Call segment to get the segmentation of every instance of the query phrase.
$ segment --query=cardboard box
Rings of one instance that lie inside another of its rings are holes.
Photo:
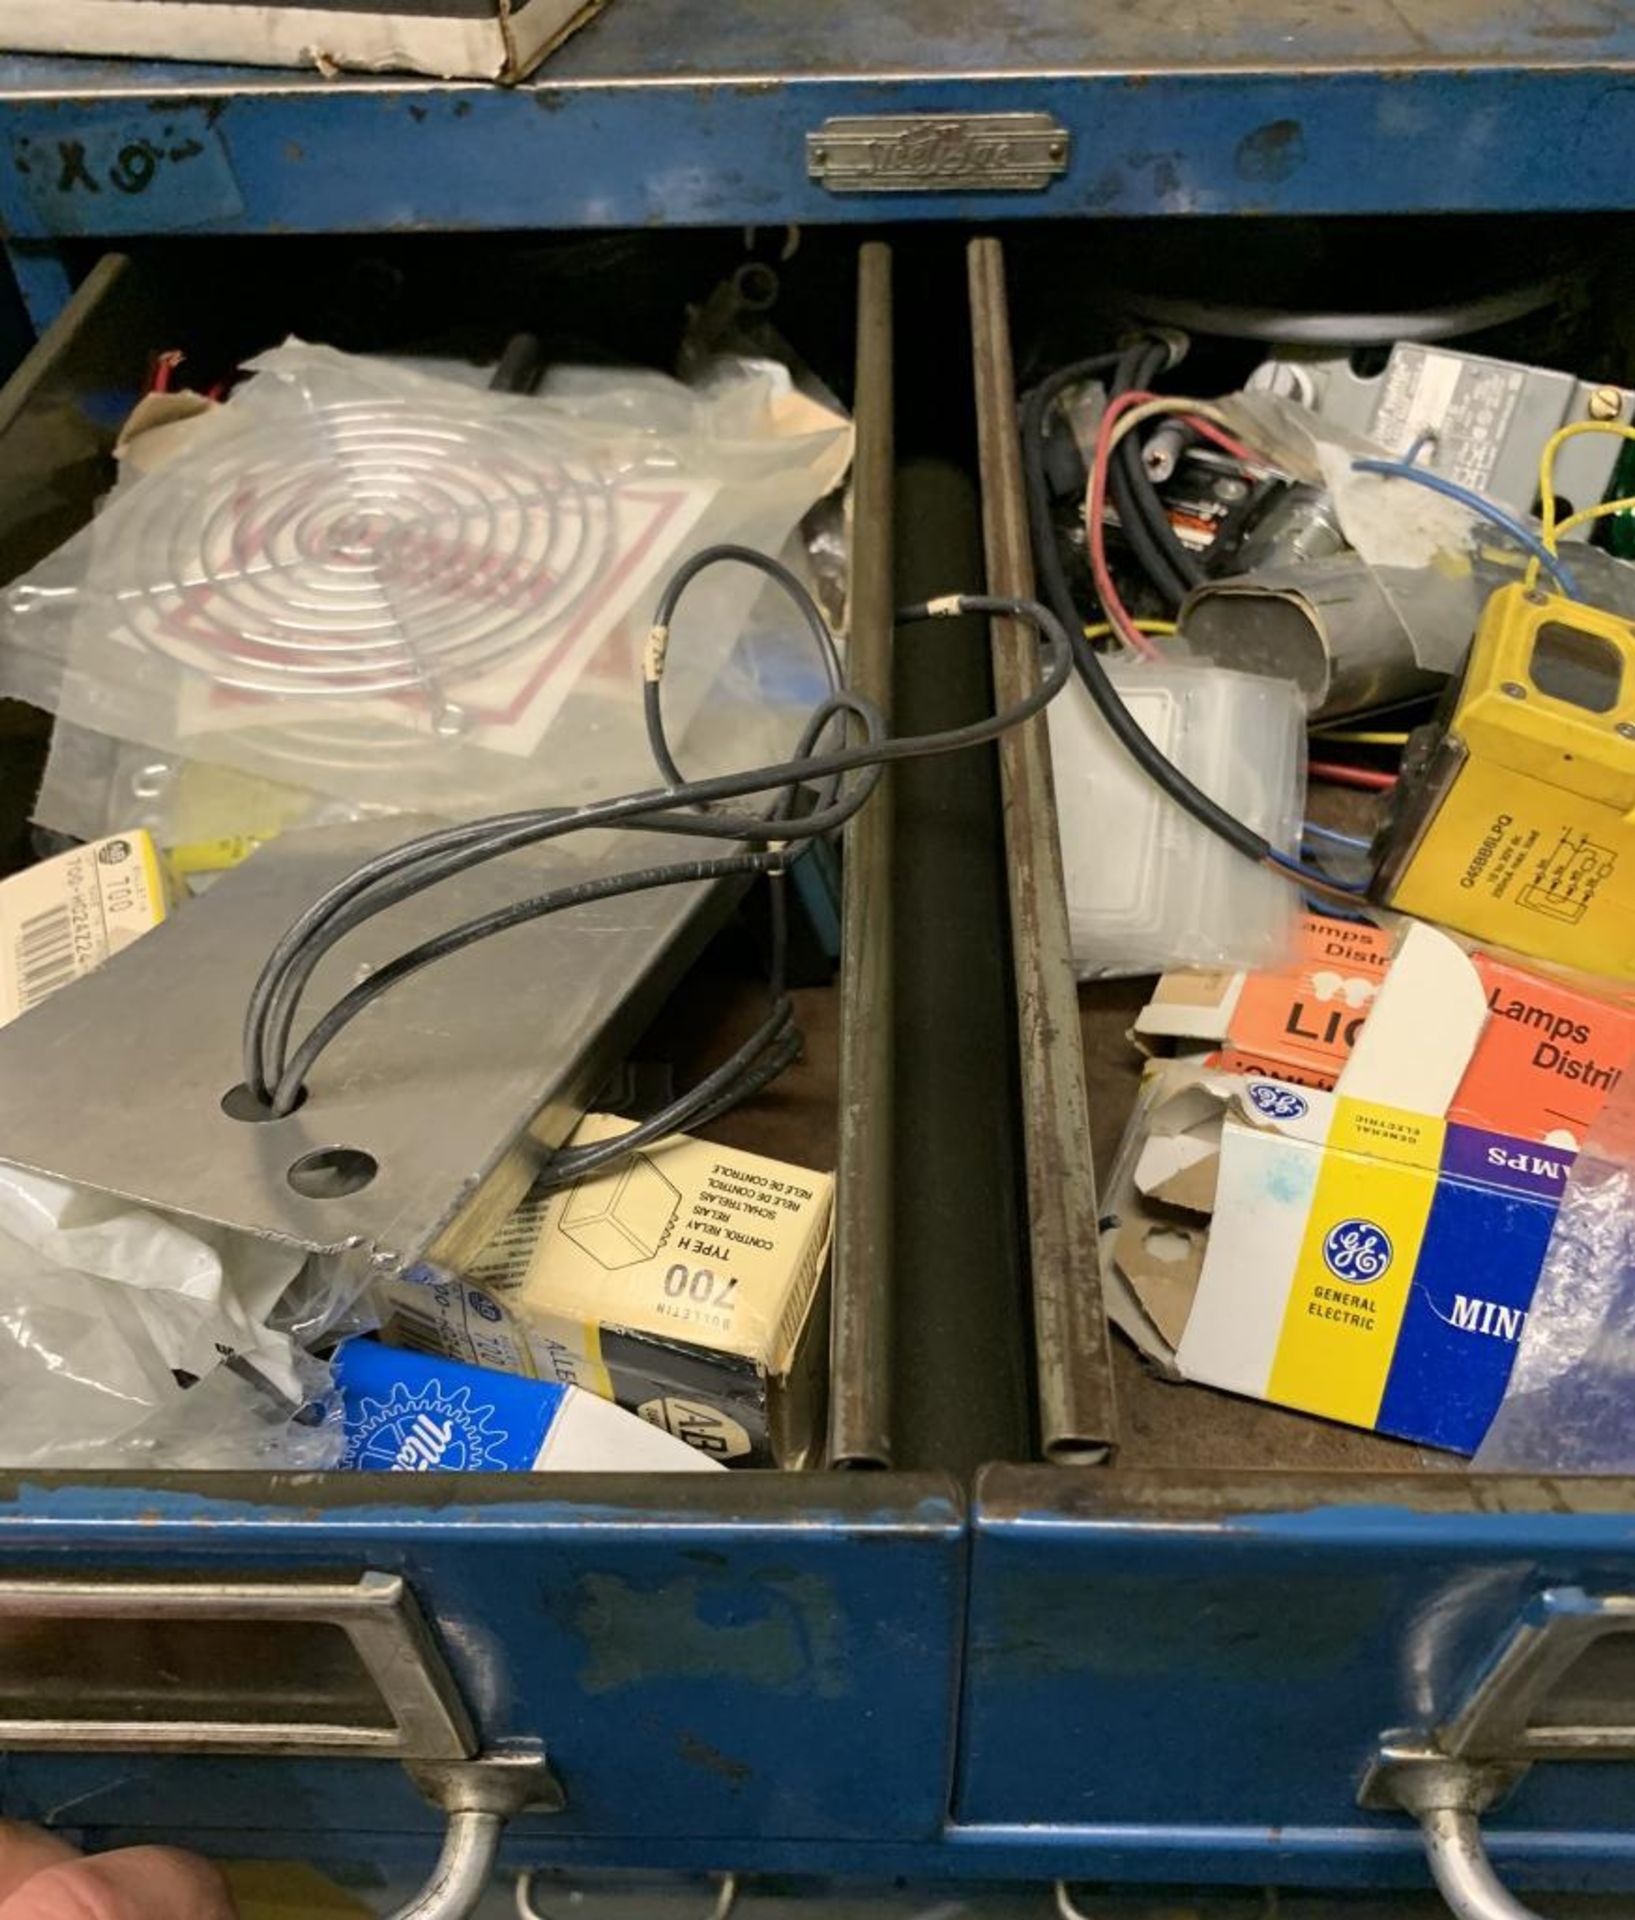
[[[1182,1376],[1398,1437],[1469,1453],[1478,1446],[1504,1392],[1573,1154],[1531,1138],[1450,1117],[1491,1020],[1486,984],[1470,956],[1436,930],[1415,925],[1407,933],[1335,1092],[1236,1076],[1220,1102],[1220,1137],[1206,1252],[1176,1359]],[[1505,1075],[1493,1075],[1496,1097],[1466,1111],[1511,1113],[1532,1109],[1530,1081],[1518,1102]]]
[[[718,1463],[603,1400],[576,1387],[530,1380],[403,1351],[366,1339],[346,1341],[335,1357],[335,1377],[343,1402],[346,1448],[342,1466],[358,1470],[411,1471],[710,1471]]]
[[[26,869],[0,882],[0,1025],[13,1020],[71,982],[86,975],[162,921],[168,912],[167,892],[155,844],[145,831],[136,830],[90,843]]]
[[[1180,972],[1164,976],[1134,1025],[1139,1042],[1162,1053],[1206,1047],[1210,1067],[1240,1075],[1263,1075],[1303,1086],[1331,1089],[1343,1077],[1383,991],[1391,993],[1394,1020],[1436,1022],[1451,1004],[1472,1012],[1478,987],[1490,1014],[1445,1109],[1450,1119],[1575,1150],[1635,1058],[1635,1005],[1627,998],[1449,940],[1434,949],[1421,942],[1406,969],[1398,959],[1396,934],[1306,914],[1302,921],[1300,958],[1288,969],[1233,974]],[[1433,1052],[1422,1056],[1422,1066],[1446,1057]]]
[[[586,1387],[731,1465],[802,1465],[821,1445],[827,1339],[822,1287],[832,1220],[833,1177],[677,1134],[612,1164],[559,1193],[530,1197],[460,1277],[424,1271],[389,1285],[381,1301],[386,1339],[505,1371]],[[575,1144],[615,1138],[629,1122],[592,1114],[575,1134]]]
[[[1390,959],[1394,936],[1371,926],[1309,914],[1300,917],[1297,958],[1286,968],[1233,973],[1184,971],[1164,975],[1134,1025],[1138,1038],[1165,1051],[1202,1047],[1216,1050],[1212,1063],[1227,1072],[1270,1075],[1304,1085],[1332,1087],[1369,1012]]]
[[[513,80],[521,77],[599,10],[605,0],[406,0],[341,0],[336,4],[243,4],[241,0],[60,0],[50,7],[37,0],[0,0],[0,47],[8,51],[69,53],[339,70],[404,71],[440,76]]]
[[[1174,1354],[1184,1332],[1201,1275],[1215,1193],[1222,1115],[1237,1083],[1199,1057],[1151,1062],[1103,1191],[1100,1251],[1103,1292],[1108,1314],[1155,1369],[1171,1378],[1181,1378]]]

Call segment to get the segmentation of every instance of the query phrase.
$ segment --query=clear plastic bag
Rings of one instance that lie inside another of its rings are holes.
[[[353,1326],[353,1289],[330,1266],[307,1262],[301,1251],[195,1222],[178,1222],[118,1199],[10,1168],[0,1168],[0,1464],[10,1467],[171,1466],[325,1469],[338,1463],[342,1445],[339,1408],[327,1366],[308,1350]]]
[[[1476,1471],[1635,1474],[1635,1083],[1627,1079],[1603,1109],[1569,1176],[1503,1400],[1472,1463]]]
[[[1075,680],[1050,704],[1048,718],[1074,964],[1081,979],[1158,972],[1177,967],[1251,968],[1280,965],[1292,949],[1299,899],[1284,877],[1258,867],[1189,816],[1135,765]],[[1107,673],[1144,732],[1193,783],[1276,847],[1289,852],[1298,844],[1304,788],[1304,707],[1294,683],[1185,661],[1151,663],[1112,658]]]
[[[533,804],[568,804],[650,779],[640,715],[640,658],[657,580],[691,551],[720,540],[776,551],[815,501],[838,484],[850,460],[850,426],[795,391],[782,370],[758,363],[720,370],[698,391],[657,375],[566,370],[537,398],[483,393],[383,363],[293,343],[261,357],[234,401],[195,423],[185,447],[153,473],[126,475],[100,518],[10,591],[0,688],[97,734],[375,807],[462,816]],[[723,677],[763,583],[747,570],[722,568],[701,579],[680,614],[665,684],[666,717],[679,740]]]
[[[205,760],[190,759],[108,737],[58,719],[32,816],[46,833],[84,842],[141,827],[153,834],[174,877],[196,893],[236,865],[257,846],[291,829],[337,825],[395,810],[349,801]],[[689,726],[675,736],[679,762],[692,776],[726,772],[748,764],[780,760],[793,751],[804,718],[828,693],[822,664],[782,593],[767,587],[755,602],[737,643]],[[801,542],[791,541],[782,558],[803,578],[810,572]],[[650,762],[632,784],[651,784],[657,773]],[[641,720],[630,708],[622,725],[640,730]]]

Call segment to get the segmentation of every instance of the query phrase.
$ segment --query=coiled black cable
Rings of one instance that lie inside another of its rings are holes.
[[[276,943],[251,992],[244,1028],[245,1084],[276,1116],[292,1112],[318,1059],[339,1033],[397,983],[437,960],[509,928],[579,905],[659,886],[765,873],[773,878],[772,1008],[766,1019],[732,1057],[652,1119],[617,1139],[557,1154],[544,1184],[562,1184],[650,1139],[712,1117],[766,1083],[794,1059],[800,1044],[784,982],[787,920],[782,877],[813,839],[833,831],[864,806],[891,761],[980,745],[1039,713],[1072,674],[1071,632],[1037,602],[1001,596],[958,595],[901,609],[899,623],[972,612],[1015,616],[1036,625],[1045,643],[1045,668],[1033,692],[985,720],[931,734],[890,739],[877,707],[853,691],[839,686],[809,716],[792,759],[742,773],[683,779],[665,740],[656,693],[647,700],[649,735],[669,786],[570,809],[538,809],[437,830],[364,862],[312,904]],[[609,826],[752,842],[751,851],[651,867],[560,887],[455,926],[385,963],[322,1014],[292,1053],[289,1039],[304,991],[322,955],[363,922],[457,872],[570,832]],[[662,594],[646,676],[651,690],[662,676],[669,621],[683,587],[709,564],[744,561],[749,549],[710,549],[682,570]],[[798,579],[758,553],[749,561],[788,591],[815,634],[823,619]],[[863,742],[818,751],[829,727],[850,720],[863,727]],[[761,813],[725,812],[725,802],[772,794],[772,807]],[[805,787],[816,788],[816,803],[804,814],[793,811]],[[824,625],[826,667],[839,669]]]

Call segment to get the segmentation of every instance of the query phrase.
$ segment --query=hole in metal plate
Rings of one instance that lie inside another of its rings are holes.
[[[244,1082],[240,1082],[229,1089],[222,1097],[220,1103],[222,1112],[232,1119],[248,1123],[268,1123],[290,1116],[274,1114],[270,1104],[259,1099]],[[308,1092],[303,1087],[298,1093],[291,1109],[291,1114],[305,1104]]]
[[[309,1199],[341,1198],[360,1191],[371,1183],[379,1171],[379,1164],[373,1156],[362,1150],[341,1145],[314,1150],[299,1157],[288,1169],[287,1180],[293,1190]]]

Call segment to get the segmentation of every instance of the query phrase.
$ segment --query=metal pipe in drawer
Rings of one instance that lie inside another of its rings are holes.
[[[1019,1033],[1021,1095],[1040,1423],[1045,1457],[1060,1464],[1096,1464],[1108,1459],[1115,1441],[1114,1387],[1099,1267],[1098,1216],[1088,1100],[1045,719],[1041,716],[1007,733],[999,744]],[[1031,598],[1034,584],[1018,433],[1003,251],[997,239],[972,240],[968,252],[983,513],[989,592]],[[1037,637],[1019,621],[998,618],[992,623],[995,700],[1003,706],[1037,683]]]
[[[829,1456],[833,1465],[885,1467],[891,1463],[889,1390],[892,1244],[891,835],[892,784],[889,771],[870,803],[846,828],[841,965],[842,1010],[839,1049],[839,1137],[834,1255]],[[861,248],[859,264],[852,556],[848,648],[848,682],[890,716],[893,662],[893,492],[892,261],[889,247],[872,241]]]

